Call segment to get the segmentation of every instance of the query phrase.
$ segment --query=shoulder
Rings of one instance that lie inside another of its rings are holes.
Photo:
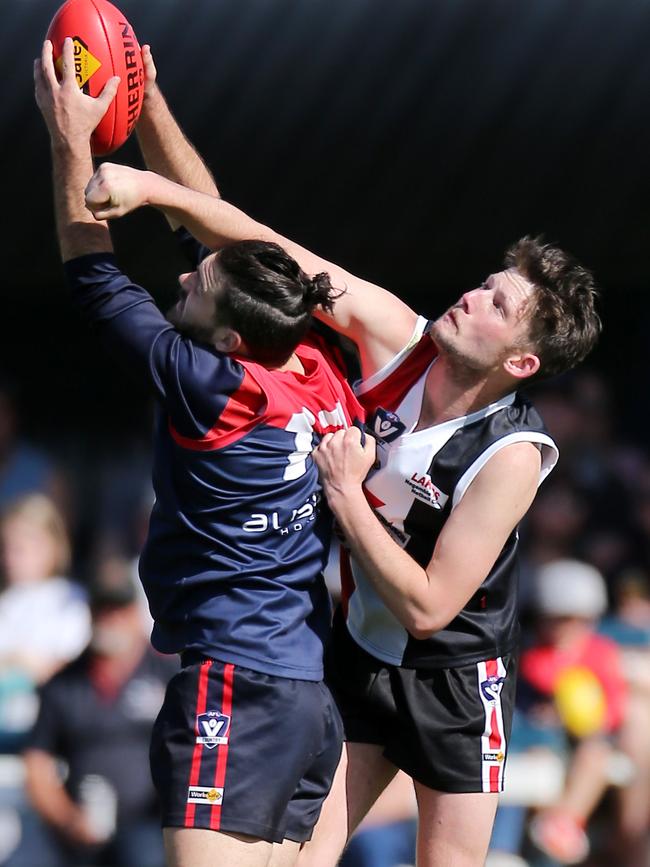
[[[504,445],[489,456],[476,474],[474,481],[474,486],[493,485],[498,485],[506,488],[517,489],[532,487],[537,488],[542,464],[542,456],[538,444],[527,441],[516,441]]]
[[[541,465],[541,452],[538,444],[534,442],[525,441],[514,441],[506,444],[492,455],[490,459],[486,464],[483,472],[503,473],[508,471],[528,473],[538,475]]]

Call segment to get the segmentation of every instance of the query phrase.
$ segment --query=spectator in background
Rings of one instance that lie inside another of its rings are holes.
[[[544,563],[555,560],[574,556],[578,542],[585,530],[589,514],[589,504],[573,484],[560,475],[542,487],[528,514],[526,522],[526,562],[532,570]]]
[[[90,637],[90,616],[84,591],[64,576],[70,564],[70,545],[63,519],[53,502],[43,494],[31,494],[18,499],[9,504],[0,515],[0,560],[2,579],[0,594],[0,751],[11,751],[19,748],[21,739],[31,726],[36,712],[34,686],[44,681],[85,647]]]
[[[152,725],[161,705],[168,680],[177,670],[176,660],[158,655],[150,647],[143,627],[134,584],[125,574],[122,580],[96,586],[91,597],[93,625],[89,649],[42,687],[40,711],[25,754],[27,791],[32,804],[47,828],[35,828],[23,836],[22,844],[8,863],[12,867],[62,867],[114,864],[124,867],[162,867],[164,858],[156,798],[150,775],[148,752]],[[57,760],[63,760],[69,769],[64,783],[58,772]]]
[[[61,474],[47,454],[22,439],[19,434],[20,427],[15,398],[15,389],[6,381],[0,380],[0,508],[18,497],[31,493],[42,493],[50,497],[62,508],[66,508],[68,498],[67,487]]]
[[[535,590],[537,621],[537,640],[522,654],[519,701],[530,725],[556,730],[564,736],[569,753],[564,791],[555,805],[538,813],[530,825],[531,837],[538,848],[561,863],[577,863],[587,857],[590,845],[584,828],[610,782],[609,771],[614,750],[610,738],[620,727],[625,716],[626,688],[619,648],[609,639],[596,633],[596,622],[607,610],[607,594],[604,579],[594,567],[576,560],[561,560],[546,564],[537,571]]]
[[[620,747],[633,763],[634,774],[629,784],[617,792],[617,833],[611,836],[612,846],[611,861],[619,867],[648,867],[648,828],[650,821],[650,576],[642,569],[630,569],[621,573],[614,583],[614,611],[601,622],[600,631],[617,642],[621,649],[624,672],[628,686],[627,708],[619,739]]]

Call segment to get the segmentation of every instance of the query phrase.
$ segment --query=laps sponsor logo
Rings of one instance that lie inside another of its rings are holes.
[[[481,682],[480,687],[482,693],[485,699],[489,702],[496,702],[500,695],[504,684],[505,678],[501,676],[492,675],[487,677],[487,679]]]
[[[197,732],[196,743],[211,749],[219,745],[227,744],[230,725],[230,716],[219,712],[209,711],[196,716],[196,730]]]
[[[198,804],[216,805],[221,804],[223,798],[224,788],[209,787],[189,786],[188,793],[187,803]]]
[[[409,486],[414,496],[436,509],[440,510],[444,508],[450,496],[440,490],[432,481],[430,476],[426,473],[422,473],[415,471],[410,478],[405,479],[406,484]]]

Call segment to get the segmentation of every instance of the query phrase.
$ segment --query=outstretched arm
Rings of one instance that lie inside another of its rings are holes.
[[[416,639],[424,639],[448,625],[474,595],[491,570],[508,538],[532,503],[539,480],[541,456],[535,444],[524,442],[505,446],[492,457],[470,485],[461,501],[452,511],[439,536],[430,562],[423,568],[393,540],[373,512],[362,490],[362,484],[374,460],[374,441],[368,435],[362,447],[358,429],[353,429],[326,435],[314,453],[328,502],[355,558],[387,607]]]
[[[309,275],[327,271],[335,288],[347,290],[336,303],[333,315],[319,313],[320,318],[355,342],[359,348],[363,375],[367,377],[383,367],[406,345],[413,334],[417,317],[402,301],[382,288],[351,274],[344,269],[318,256],[220,199],[216,183],[200,156],[184,134],[169,108],[156,81],[156,69],[149,46],[143,46],[142,53],[146,82],[143,109],[136,129],[141,149],[148,169],[186,189],[185,191],[166,186],[150,178],[143,182],[148,188],[139,201],[127,209],[149,203],[163,211],[172,226],[184,225],[199,241],[215,251],[239,240],[255,238],[280,244]],[[108,218],[121,215],[127,211],[95,210],[96,215]],[[192,196],[192,191],[206,196]],[[91,196],[90,207],[95,207]]]
[[[346,291],[336,302],[333,318],[321,312],[320,317],[356,343],[360,351],[363,375],[367,377],[387,364],[410,341],[418,317],[406,304],[383,288],[354,276],[342,268],[316,255],[258,222],[222,199],[190,189],[151,172],[141,172],[127,167],[104,163],[93,177],[87,188],[86,204],[100,220],[118,217],[140,206],[151,205],[163,211],[174,220],[185,225],[196,238],[212,249],[219,249],[231,243],[252,238],[279,243],[309,275],[327,271],[335,287]]]
[[[53,62],[51,42],[45,41],[40,58],[34,61],[35,97],[50,133],[53,168],[54,199],[57,229],[61,255],[64,262],[85,254],[112,251],[112,246],[107,223],[95,221],[84,205],[84,188],[93,171],[90,143],[91,134],[107,110],[117,91],[119,78],[114,77],[108,81],[101,95],[95,99],[84,94],[76,84],[72,41],[69,37],[63,44],[62,80],[58,82]]]
[[[136,129],[136,133],[142,154],[148,169],[188,188],[214,196],[218,196],[219,192],[213,177],[203,160],[184,134],[169,108],[157,82],[157,74],[149,44],[142,47],[142,57],[145,73],[145,83],[143,107]],[[171,227],[176,228],[180,223],[167,214]]]

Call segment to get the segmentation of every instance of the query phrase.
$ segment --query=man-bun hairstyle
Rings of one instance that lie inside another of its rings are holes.
[[[309,277],[289,254],[276,243],[251,240],[236,243],[221,250],[217,260],[225,279],[224,291],[217,300],[219,322],[236,330],[245,342],[253,358],[262,363],[281,364],[289,358],[310,327],[312,313],[317,306],[331,313],[335,300],[344,292],[335,290],[325,272]]]
[[[598,293],[591,273],[561,249],[546,243],[540,238],[523,237],[506,252],[505,266],[516,270],[535,286],[536,291],[531,305],[529,317],[529,338],[540,361],[540,371],[536,378],[557,375],[573,367],[589,353],[595,344],[602,327],[595,305]]]

